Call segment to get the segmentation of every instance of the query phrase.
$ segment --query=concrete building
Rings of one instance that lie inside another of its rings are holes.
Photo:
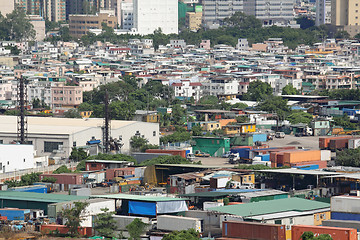
[[[54,118],[32,117],[28,117],[28,140],[33,144],[38,156],[48,156],[54,158],[65,158],[69,157],[73,146],[85,146],[87,142],[94,137],[94,139],[103,139],[103,119],[90,118],[86,119]],[[134,136],[142,136],[149,140],[149,144],[159,144],[159,123],[151,123],[131,121],[125,121],[113,120],[111,123],[111,138],[122,139],[123,146],[120,151],[123,153],[130,153],[130,138]],[[4,144],[10,143],[17,139],[17,116],[0,116],[0,141]]]
[[[39,15],[45,19],[58,22],[59,21],[65,21],[66,19],[66,0],[15,0],[15,4],[16,4],[24,9],[27,13],[27,14],[34,15]]]
[[[243,51],[247,51],[249,50],[249,46],[248,41],[247,39],[238,39],[238,44],[236,46],[237,50]]]
[[[163,33],[167,34],[178,33],[178,0],[169,0],[165,1],[161,0],[134,0],[134,28],[136,28],[138,33],[144,35],[153,33],[156,30],[160,28]]]
[[[209,28],[215,28],[219,27],[221,22],[224,18],[229,17],[235,13],[241,11],[243,11],[243,0],[204,0],[202,1],[203,7],[203,16],[202,20],[204,27]]]
[[[79,105],[83,102],[83,96],[82,98],[83,90],[81,86],[56,86],[58,87],[53,87],[51,88],[52,100],[52,108],[63,107],[75,107]]]
[[[3,1],[0,9],[0,13],[4,16],[7,16],[5,15],[11,13],[14,9],[14,0],[5,0],[7,1]]]
[[[179,83],[174,83],[171,85],[174,89],[174,93],[176,98],[183,99],[187,99],[194,98],[195,101],[201,100],[200,99],[202,95],[201,91],[202,92],[201,88],[202,84],[199,82],[190,82],[190,80],[183,80]]]
[[[356,34],[360,33],[360,27],[359,23],[360,11],[359,13],[360,7],[360,0],[332,0],[331,5],[331,24],[335,26],[340,29],[342,29],[348,32],[351,36],[355,36]]]
[[[41,16],[35,15],[29,15],[29,18],[31,23],[34,27],[35,33],[36,31],[35,40],[38,41],[42,41],[46,37],[45,30],[45,21]]]
[[[121,19],[119,23],[121,25],[121,29],[132,30],[130,29],[134,28],[134,6],[132,2],[121,2],[121,8],[120,19]]]
[[[195,31],[201,28],[202,20],[202,12],[187,12],[186,15],[186,25],[190,31]]]
[[[70,34],[74,37],[79,38],[84,35],[90,30],[88,29],[100,29],[102,28],[101,24],[106,22],[107,26],[108,26],[112,28],[116,28],[117,24],[117,19],[113,10],[101,10],[100,12],[95,15],[69,15],[69,26]]]

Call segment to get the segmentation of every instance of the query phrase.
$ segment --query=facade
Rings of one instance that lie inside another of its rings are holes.
[[[4,142],[3,141],[0,145],[1,156],[0,157],[0,172],[2,173],[13,172],[21,170],[34,168],[37,167],[34,158],[34,149],[33,145],[29,145],[7,144],[3,144]],[[13,140],[16,139],[15,137]]]
[[[207,28],[217,28],[220,24],[223,19],[227,17],[229,17],[235,13],[241,11],[243,11],[243,0],[204,0],[202,1],[203,7],[203,26]]]
[[[194,98],[195,101],[201,100],[200,99],[202,95],[202,91],[201,88],[202,84],[199,82],[191,82],[188,80],[184,80],[179,83],[174,83],[171,85],[174,89],[175,97],[182,99],[187,98],[187,99]]]
[[[85,146],[88,141],[93,138],[98,139],[103,139],[103,119],[90,118],[86,119],[49,118],[35,117],[28,117],[28,139],[34,146],[37,156],[45,156],[63,158],[69,157],[73,146]],[[123,121],[113,120],[111,123],[111,137],[114,139],[121,139],[123,145],[121,149],[122,153],[130,153],[130,138],[133,136],[142,136],[149,140],[149,144],[159,145],[159,123],[151,123],[131,121]],[[0,140],[4,144],[10,143],[17,139],[17,116],[0,116]]]
[[[202,20],[202,12],[187,12],[186,15],[186,26],[187,26],[189,30],[194,31],[199,30],[201,28]]]
[[[78,86],[61,86],[57,87],[52,87],[51,90],[52,98],[52,102],[53,108],[60,107],[74,107],[80,105],[83,101],[82,94],[83,92],[82,87]]]
[[[38,41],[42,41],[46,37],[45,30],[45,20],[40,16],[34,15],[30,15],[29,18],[31,23],[34,27],[35,33],[36,31],[35,40]]]
[[[0,12],[3,16],[7,16],[5,15],[11,13],[14,9],[14,1],[12,0],[8,0],[10,1],[3,1],[1,7]]]
[[[45,19],[49,19],[49,20],[57,22],[60,21],[65,21],[66,19],[66,0],[15,0],[15,4],[19,4],[17,5],[21,7],[30,15],[39,15]]]
[[[88,29],[101,29],[102,27],[102,23],[106,23],[107,25],[108,26],[112,28],[116,28],[117,24],[117,19],[115,15],[114,11],[105,10],[101,10],[98,14],[94,15],[69,15],[69,26],[70,34],[74,37],[79,38],[84,35],[90,30]]]
[[[152,33],[160,28],[164,34],[178,34],[178,0],[169,0],[165,1],[159,0],[134,0],[134,26],[139,34],[144,35]]]
[[[211,81],[202,83],[202,87],[203,95],[212,95],[216,96],[220,95],[237,94],[238,92],[238,81],[232,78],[222,77],[215,77],[211,79],[209,80]]]
[[[360,11],[359,13],[360,0],[332,0],[331,5],[331,24],[346,31],[352,36],[356,35],[356,34],[360,33],[360,27],[359,23]]]
[[[132,2],[122,2],[121,5],[121,22],[118,23],[121,25],[121,29],[132,30],[130,29],[134,28],[134,6]]]

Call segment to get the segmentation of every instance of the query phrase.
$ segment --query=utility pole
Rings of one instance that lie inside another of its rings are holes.
[[[19,80],[18,78],[18,95],[17,93],[19,108],[19,112],[17,124],[18,136],[18,142],[21,144],[25,144],[26,142],[27,128],[27,121],[25,115],[25,103],[26,97],[25,84],[25,80],[22,76]]]

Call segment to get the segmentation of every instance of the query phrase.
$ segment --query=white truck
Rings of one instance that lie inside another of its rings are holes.
[[[161,215],[157,217],[157,228],[158,230],[169,231],[178,231],[187,230],[192,228],[201,233],[203,232],[203,219],[186,217],[179,216]]]

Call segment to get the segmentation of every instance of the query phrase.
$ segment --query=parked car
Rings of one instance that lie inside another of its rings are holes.
[[[191,153],[187,154],[187,157],[186,158],[191,161],[194,161],[196,157],[195,155],[196,154]]]
[[[276,138],[285,138],[285,133],[283,132],[276,132],[275,135]]]
[[[197,152],[199,153],[195,153],[195,157],[210,157],[210,154],[201,152]]]
[[[231,153],[229,150],[228,152],[224,153],[222,157],[225,158],[229,158],[229,157]]]

